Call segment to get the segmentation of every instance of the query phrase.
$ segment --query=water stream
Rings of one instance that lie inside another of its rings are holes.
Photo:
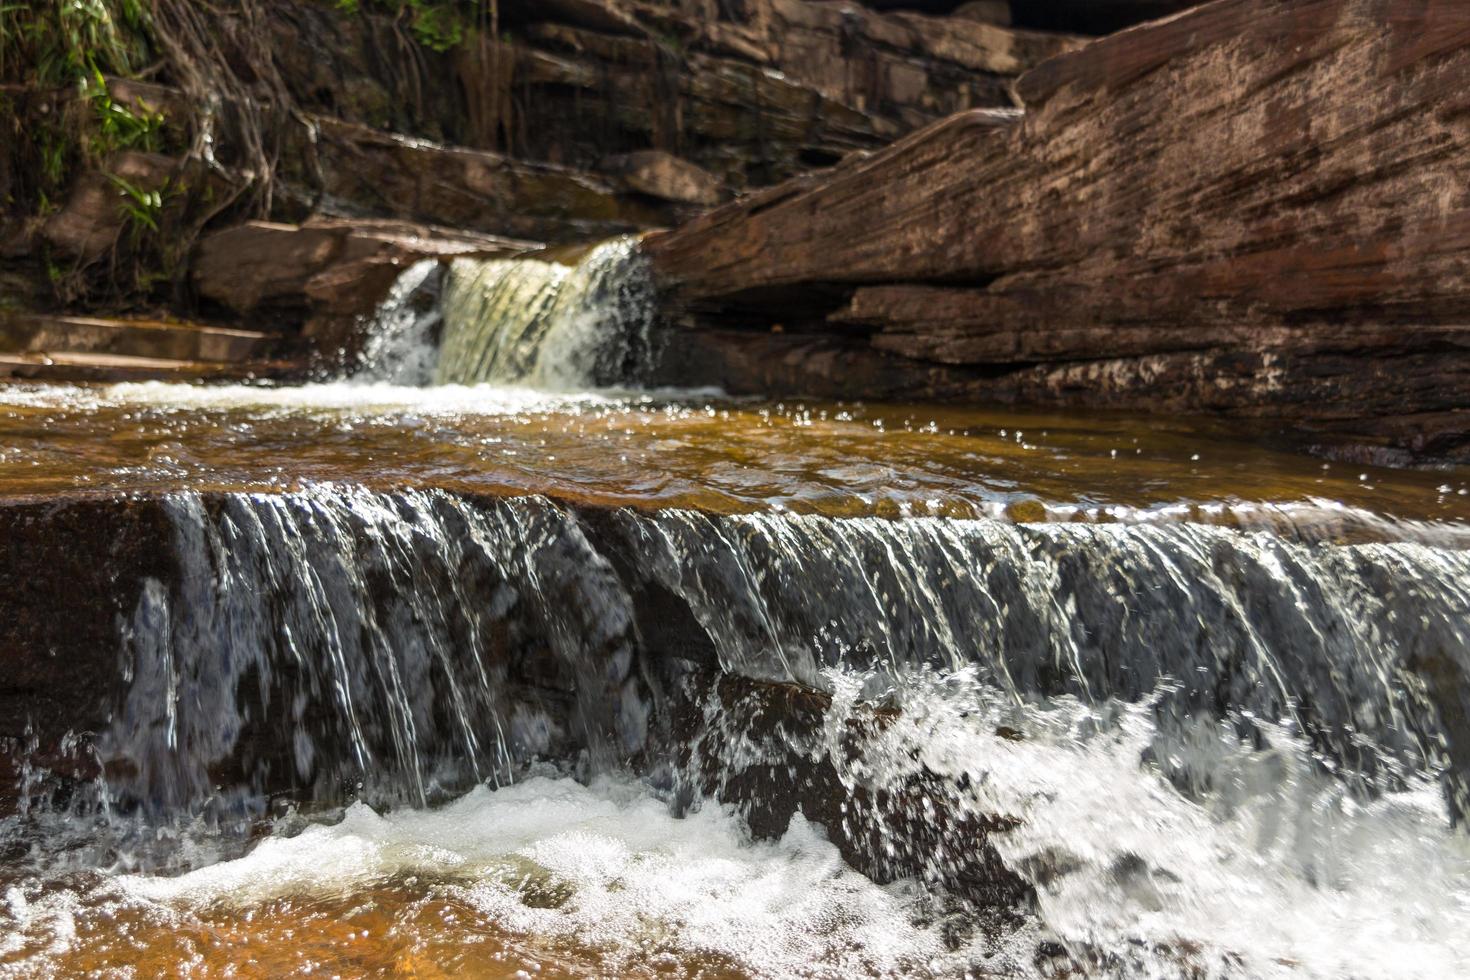
[[[37,736],[23,748],[16,807],[0,820],[0,976],[201,974],[771,976],[1450,977],[1470,958],[1470,684],[1470,473],[1397,471],[1300,458],[1208,422],[1006,413],[928,406],[737,402],[709,393],[630,393],[659,343],[634,243],[620,240],[564,262],[467,262],[409,269],[375,323],[356,377],[294,388],[133,385],[0,391],[0,495],[25,523],[130,494],[112,552],[164,557],[98,580],[120,608],[99,662],[117,665],[104,719],[53,752]]]

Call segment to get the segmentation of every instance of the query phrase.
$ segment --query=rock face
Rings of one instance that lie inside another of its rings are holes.
[[[1464,284],[1470,264],[1470,9],[1449,0],[1427,0],[1407,6],[1385,0],[1222,0],[1176,17],[1120,33],[1045,63],[1019,79],[1025,115],[983,110],[956,115],[865,159],[749,197],[649,242],[655,260],[693,326],[724,327],[776,324],[896,364],[945,368],[941,393],[1019,402],[1222,413],[1271,419],[1421,456],[1470,457],[1470,297]],[[817,363],[805,386],[838,390],[845,386]],[[716,379],[745,388],[761,386],[757,377]],[[763,332],[749,335],[757,349],[773,343]]]
[[[598,155],[650,148],[676,154],[719,176],[732,189],[741,190],[836,161],[853,150],[875,148],[933,119],[964,108],[1013,104],[1008,85],[1018,73],[1079,43],[1065,34],[1025,31],[968,19],[932,16],[908,11],[878,12],[855,4],[825,0],[606,0],[573,4],[520,0],[502,5],[504,22],[517,27],[518,40],[497,53],[511,84],[524,93],[522,113],[535,125],[515,129],[510,142],[534,157],[591,166]]]
[[[388,16],[386,4],[337,5],[314,0],[274,0],[261,17],[253,6],[226,2],[199,9],[194,29],[212,43],[188,55],[160,34],[148,80],[107,78],[110,103],[152,120],[147,152],[98,140],[75,158],[76,172],[38,196],[25,169],[40,167],[21,146],[0,157],[0,275],[38,276],[47,267],[68,270],[55,295],[75,308],[96,297],[118,308],[167,305],[175,315],[226,314],[236,326],[285,328],[288,310],[316,344],[337,342],[343,331],[316,329],[321,318],[359,315],[382,298],[395,266],[394,246],[356,234],[346,245],[322,232],[263,238],[264,224],[300,226],[327,219],[414,223],[438,242],[418,250],[447,255],[462,243],[444,229],[553,244],[577,243],[681,223],[739,194],[882,146],[949,113],[978,106],[1010,106],[1018,74],[1082,43],[1070,33],[1006,26],[1004,17],[949,16],[946,11],[876,10],[837,0],[507,0],[485,7],[485,19],[440,36],[415,34],[415,11]],[[75,92],[40,91],[12,71],[2,77],[14,135],[59,115],[77,121],[79,135],[100,103]],[[157,212],[128,217],[128,190],[162,195]],[[117,268],[150,263],[129,284],[117,289]],[[220,117],[206,126],[198,112],[206,104]],[[180,31],[171,19],[157,19],[156,32]],[[208,161],[198,147],[205,131],[211,135]]]
[[[177,161],[158,154],[127,152],[116,156],[107,173],[92,171],[78,179],[65,206],[47,218],[41,228],[41,235],[47,243],[62,253],[87,261],[100,259],[126,231],[129,221],[126,209],[128,189],[143,192],[162,192],[172,178]]]
[[[381,295],[406,267],[424,258],[509,256],[537,246],[528,243],[397,221],[315,219],[300,225],[250,222],[213,233],[201,242],[192,268],[195,287],[202,297],[242,312],[271,309],[295,313],[310,309],[329,314],[360,314],[371,310],[372,299],[365,310],[363,297]]]

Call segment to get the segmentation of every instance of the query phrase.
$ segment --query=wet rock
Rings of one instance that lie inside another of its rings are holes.
[[[265,308],[331,315],[362,314],[372,310],[407,265],[425,258],[509,255],[535,248],[535,244],[399,221],[378,220],[316,219],[301,225],[249,222],[210,234],[201,241],[192,267],[195,286],[201,296],[243,313]]]
[[[93,495],[4,501],[0,518],[8,561],[1,563],[0,813],[14,807],[20,794],[56,793],[107,771],[114,805],[175,816],[211,798],[331,802],[365,793],[377,801],[422,781],[431,763],[436,793],[488,778],[467,768],[471,756],[496,766],[533,755],[569,760],[621,725],[619,753],[634,767],[679,766],[690,789],[739,808],[758,837],[781,836],[795,812],[823,825],[847,861],[881,881],[920,874],[1010,919],[1026,907],[1031,889],[1002,863],[989,842],[1016,822],[977,810],[960,787],[917,765],[910,772],[885,766],[866,779],[862,759],[896,718],[893,709],[864,704],[835,719],[831,697],[793,685],[749,680],[690,665],[710,642],[686,598],[643,590],[622,606],[637,547],[617,533],[619,512],[593,507],[439,494],[372,497],[377,506],[267,495],[207,493],[182,497]]]
[[[1470,70],[1470,15],[1456,3],[1430,1],[1407,12],[1382,0],[1312,0],[1287,7],[1261,0],[1228,0],[1119,34],[1052,59],[1019,79],[1025,118],[975,111],[954,116],[873,155],[727,206],[649,244],[655,261],[697,329],[729,325],[710,312],[735,309],[749,322],[776,323],[887,353],[895,363],[943,364],[973,372],[967,396],[1028,403],[1076,404],[1247,415],[1313,431],[1338,433],[1421,457],[1470,457],[1470,307],[1460,286],[1470,249],[1463,231],[1470,142],[1462,111]],[[841,383],[814,366],[813,386]]]
[[[996,927],[1017,923],[1033,901],[1032,886],[1004,864],[990,841],[1019,823],[1007,815],[979,812],[966,797],[966,789],[917,764],[908,773],[885,772],[883,780],[872,780],[863,760],[895,718],[894,710],[864,704],[836,723],[840,732],[834,739],[831,696],[792,685],[773,684],[727,675],[693,675],[684,682],[674,710],[674,730],[687,776],[698,793],[737,808],[758,839],[780,838],[796,813],[822,826],[849,864],[881,883],[912,876],[942,887],[997,915]]]
[[[0,562],[0,592],[5,598],[6,615],[0,619],[0,806],[0,815],[12,811],[20,794],[55,791],[37,773],[34,784],[22,781],[30,769],[40,768],[67,780],[93,778],[97,763],[83,743],[104,727],[121,670],[117,626],[134,610],[146,579],[169,579],[175,574],[166,521],[156,507],[111,498],[5,503],[0,510],[0,540],[4,540],[5,561]],[[66,595],[89,597],[86,603],[65,602]]]

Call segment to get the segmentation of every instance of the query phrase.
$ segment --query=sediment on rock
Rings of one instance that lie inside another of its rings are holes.
[[[1407,10],[1384,0],[1313,0],[1288,6],[1261,0],[1226,0],[1109,37],[1046,62],[1021,78],[1022,119],[979,110],[954,116],[863,160],[728,205],[648,243],[656,265],[694,326],[689,343],[700,346],[703,326],[778,326],[886,354],[893,364],[949,368],[935,393],[1024,403],[1077,404],[1244,415],[1325,433],[1343,433],[1398,458],[1465,458],[1470,451],[1470,304],[1463,289],[1470,138],[1462,109],[1470,75],[1470,13],[1452,2],[1428,2]],[[808,383],[840,387],[817,363]],[[749,390],[764,379],[719,379]]]

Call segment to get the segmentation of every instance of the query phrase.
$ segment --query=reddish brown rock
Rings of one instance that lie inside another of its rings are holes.
[[[694,164],[662,151],[647,150],[610,158],[603,163],[605,172],[616,175],[628,189],[672,202],[707,206],[717,205],[728,198],[728,192],[718,178]]]
[[[1386,0],[1223,0],[1164,21],[1129,30],[1045,63],[1019,80],[1026,116],[1011,122],[989,111],[960,114],[821,179],[791,183],[721,209],[650,243],[657,266],[695,317],[730,308],[753,323],[780,322],[862,343],[902,360],[968,369],[970,397],[1241,414],[1338,431],[1424,455],[1470,455],[1470,140],[1470,9],[1449,0],[1397,4]]]
[[[192,268],[195,286],[202,297],[245,313],[264,307],[293,310],[309,309],[316,314],[347,315],[369,312],[380,300],[405,267],[424,258],[508,255],[534,248],[536,243],[507,240],[398,221],[319,219],[300,225],[251,222],[218,231],[201,240]]]
[[[324,118],[319,121],[322,140],[319,151],[327,194],[378,214],[489,233],[552,241],[584,240],[669,224],[676,216],[675,212],[623,195],[605,180],[589,173],[544,163],[532,163],[486,151],[440,145]]]

